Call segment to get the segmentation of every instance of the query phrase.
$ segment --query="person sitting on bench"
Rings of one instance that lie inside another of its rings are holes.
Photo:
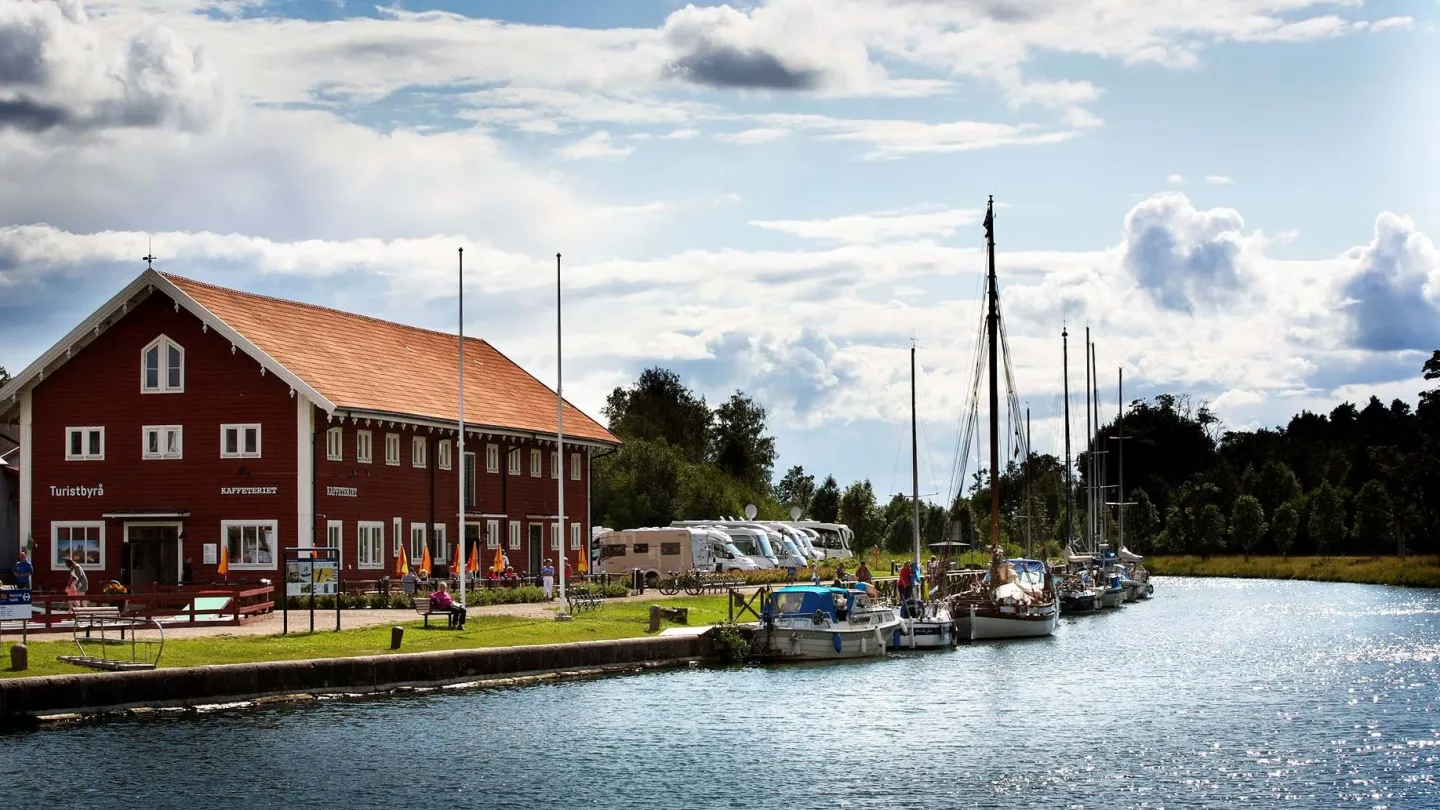
[[[432,609],[447,611],[452,615],[451,621],[460,631],[464,629],[466,617],[466,608],[456,603],[449,593],[448,584],[442,581],[438,585],[436,590],[431,595]]]

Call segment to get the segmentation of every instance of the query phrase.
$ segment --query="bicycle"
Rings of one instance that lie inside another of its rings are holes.
[[[676,571],[671,571],[669,576],[661,580],[658,585],[660,592],[665,595],[676,595],[683,588],[687,595],[694,596],[701,595],[704,591],[704,584],[697,571],[693,571],[683,573]]]

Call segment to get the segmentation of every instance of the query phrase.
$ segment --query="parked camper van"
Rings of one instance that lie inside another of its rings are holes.
[[[770,563],[770,567],[803,569],[807,567],[810,554],[798,534],[776,524],[765,522],[720,519],[715,521],[701,520],[675,521],[671,525],[677,527],[710,527],[727,533],[742,551],[752,542],[756,543]]]
[[[725,533],[709,528],[686,527],[682,528],[649,528],[609,532],[601,537],[597,570],[615,574],[626,574],[637,568],[643,570],[648,585],[653,585],[673,571],[685,572],[693,570],[725,572],[755,570],[759,567],[738,549]]]
[[[811,541],[825,558],[849,558],[855,556],[852,549],[854,537],[853,531],[847,525],[804,520],[800,521],[787,521],[785,525],[808,530],[818,536],[818,542]]]

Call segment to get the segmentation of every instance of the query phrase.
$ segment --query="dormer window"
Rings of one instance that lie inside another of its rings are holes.
[[[142,393],[180,393],[184,391],[184,349],[163,334],[142,350]]]

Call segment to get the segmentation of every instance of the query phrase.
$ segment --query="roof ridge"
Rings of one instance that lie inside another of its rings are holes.
[[[365,314],[314,303],[264,294],[221,285],[171,273],[156,270],[164,277],[173,282],[178,281],[197,285],[214,290],[236,294],[249,298],[299,306],[309,309],[362,319],[367,321],[443,337],[454,338],[458,335],[441,330],[388,320]],[[482,344],[498,352],[486,339],[473,336],[464,336],[464,340]]]

